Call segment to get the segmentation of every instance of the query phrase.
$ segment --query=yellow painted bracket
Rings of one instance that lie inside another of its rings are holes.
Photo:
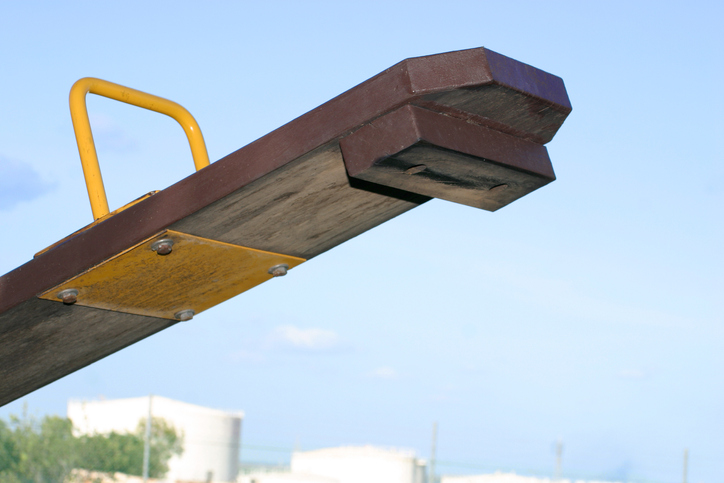
[[[280,276],[305,261],[301,258],[234,245],[170,230],[166,230],[43,293],[39,297],[48,300],[126,313],[177,320],[186,320],[216,305],[275,277]]]
[[[78,80],[72,87],[70,93],[70,110],[94,220],[109,214],[109,209],[86,106],[86,94],[92,93],[170,116],[181,125],[189,141],[195,165],[197,171],[209,165],[209,159],[201,130],[192,115],[180,105],[172,101],[97,78],[88,77]]]

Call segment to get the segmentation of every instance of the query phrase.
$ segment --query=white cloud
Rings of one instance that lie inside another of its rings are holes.
[[[291,325],[278,326],[274,331],[272,339],[285,345],[300,349],[317,351],[318,350],[327,350],[337,347],[340,343],[340,338],[335,332],[323,329],[315,328],[302,329]]]
[[[55,185],[44,181],[38,172],[29,163],[7,158],[0,154],[0,210],[9,210],[15,207],[18,203],[32,200],[45,194],[53,189]]]
[[[243,347],[226,355],[231,362],[241,362],[264,363],[274,359],[284,353],[338,353],[349,349],[348,344],[333,331],[317,328],[302,328],[291,325],[277,326],[270,334],[255,340],[247,339]]]
[[[382,379],[395,379],[399,377],[398,372],[394,369],[387,366],[382,366],[384,367],[379,367],[373,371],[368,374],[371,377]]]

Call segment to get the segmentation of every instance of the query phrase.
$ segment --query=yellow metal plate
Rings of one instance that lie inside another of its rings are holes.
[[[173,319],[178,312],[192,310],[197,314],[273,278],[268,269],[276,265],[287,264],[290,269],[305,261],[300,258],[238,246],[168,230],[137,245],[42,294],[41,298],[60,302],[57,295],[61,290],[74,289],[78,291],[76,304],[115,311],[162,318]],[[174,241],[171,253],[161,256],[151,248],[153,243],[162,239],[170,239]]]

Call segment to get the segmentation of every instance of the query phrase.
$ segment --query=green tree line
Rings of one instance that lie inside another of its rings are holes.
[[[0,483],[59,483],[67,480],[74,469],[112,473],[116,472],[141,476],[143,467],[146,420],[142,419],[134,433],[117,433],[85,435],[74,435],[72,423],[69,419],[55,416],[45,416],[41,420],[26,416],[22,417],[10,416],[9,421],[0,420]],[[183,451],[183,436],[176,431],[174,427],[161,418],[153,418],[149,462],[149,476],[155,478],[163,477],[168,472],[168,460],[175,455],[181,455]]]

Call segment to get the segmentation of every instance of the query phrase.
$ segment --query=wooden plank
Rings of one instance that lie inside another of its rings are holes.
[[[413,193],[388,189],[382,194],[352,187],[347,176],[341,152],[337,143],[330,143],[300,158],[172,225],[174,230],[221,241],[309,259],[425,202],[431,198]]]
[[[171,320],[115,312],[79,306],[70,306],[33,297],[0,316],[0,402],[1,406],[66,375],[145,338],[176,323]]]
[[[554,180],[555,176],[545,146],[482,126],[416,107],[407,105],[375,120],[342,140],[341,145],[349,176],[491,211],[502,207]]]
[[[311,258],[426,201],[428,197],[376,186],[381,193],[352,187],[347,177],[339,146],[336,142],[321,147],[236,191],[171,226],[175,230],[224,242],[306,258]],[[0,406],[172,325],[174,321],[103,310],[42,300],[33,296],[19,305],[0,314]]]

